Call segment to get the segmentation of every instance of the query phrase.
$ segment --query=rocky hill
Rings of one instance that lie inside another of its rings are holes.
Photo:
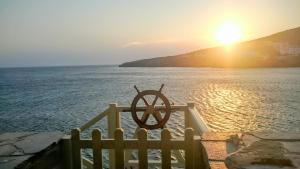
[[[120,67],[234,67],[238,68],[261,67],[300,67],[300,27],[297,28],[288,30],[281,32],[265,37],[249,41],[238,43],[230,47],[218,47],[203,49],[183,54],[172,56],[160,57],[129,62],[121,64]]]

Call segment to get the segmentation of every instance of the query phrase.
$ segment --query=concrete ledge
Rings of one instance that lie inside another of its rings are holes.
[[[15,133],[5,133],[0,135],[0,169],[9,169],[16,168],[20,169],[38,168],[42,169],[45,168],[54,167],[60,165],[59,158],[60,154],[61,154],[59,145],[58,143],[61,137],[63,137],[63,133],[59,132],[43,132],[39,133],[35,132],[19,132]]]

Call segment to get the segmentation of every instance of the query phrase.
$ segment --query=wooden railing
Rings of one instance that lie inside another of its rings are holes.
[[[168,129],[163,129],[161,133],[161,140],[147,140],[147,131],[144,129],[140,129],[137,133],[137,139],[124,139],[124,134],[122,129],[118,128],[114,133],[114,139],[102,139],[101,133],[99,129],[94,129],[92,133],[92,140],[80,140],[80,129],[73,129],[71,136],[72,143],[73,165],[73,169],[81,169],[82,164],[81,163],[81,149],[91,148],[93,151],[93,169],[102,169],[102,149],[113,149],[115,152],[114,156],[115,160],[115,167],[118,169],[125,169],[124,154],[126,149],[138,149],[138,169],[148,169],[148,162],[147,149],[157,149],[161,150],[161,167],[164,169],[170,169],[172,161],[171,160],[171,150],[176,150],[180,149],[185,151],[185,169],[196,169],[205,168],[201,151],[202,151],[201,143],[199,139],[194,139],[193,129],[189,128],[185,130],[184,140],[175,140],[171,139],[171,135]]]
[[[173,105],[171,106],[172,112],[183,112],[184,114],[185,124],[185,128],[189,127],[193,127],[195,129],[196,133],[200,135],[205,132],[207,132],[210,130],[206,123],[204,121],[197,109],[194,103],[189,103],[186,105]],[[89,121],[80,127],[81,131],[83,131],[89,128],[96,123],[102,119],[107,116],[108,120],[108,131],[114,131],[115,129],[120,127],[120,113],[127,112],[131,112],[131,107],[119,106],[115,103],[113,103],[109,105],[109,108],[100,113]],[[138,109],[142,109],[145,107],[138,107]],[[113,133],[109,133],[109,135],[111,134]],[[158,107],[159,109],[159,106],[155,106]]]
[[[99,144],[101,149],[109,149],[109,168],[114,169],[119,169],[116,165],[116,160],[120,160],[119,158],[115,158],[117,153],[113,150],[114,146],[120,146],[115,139],[118,139],[115,134],[121,131],[120,113],[125,112],[129,112],[131,111],[130,107],[119,106],[116,104],[110,104],[109,108],[104,111],[100,113],[89,121],[77,129],[73,129],[71,133],[72,137],[67,136],[62,140],[63,144],[64,153],[63,155],[65,168],[70,169],[82,165],[89,169],[95,168],[94,165],[98,165],[102,161],[94,160],[96,164],[90,160],[80,155],[80,149],[93,148],[94,144],[98,145],[94,152],[94,158],[99,158],[99,155],[95,156],[97,154],[102,151],[98,151]],[[186,105],[171,105],[172,112],[184,112],[184,129],[193,128],[194,132],[194,135],[198,137],[192,141],[194,147],[198,147],[198,151],[203,154],[200,143],[200,138],[201,134],[210,130],[206,124],[198,111],[193,103],[189,103]],[[140,133],[146,132],[143,130],[141,130],[137,127],[135,134],[134,139],[128,140],[123,140],[122,144],[130,147],[123,147],[125,152],[124,157],[124,165],[129,166],[135,165],[139,166],[141,164],[135,160],[130,159],[132,152],[131,147],[134,143],[135,148],[143,147],[139,141],[141,138]],[[108,131],[106,139],[100,138],[101,134],[98,130],[94,130],[92,134],[93,136],[93,140],[80,140],[80,133],[84,131],[92,126],[103,118],[107,118],[107,127]],[[184,167],[185,163],[191,158],[184,158],[180,152],[176,150],[174,153],[176,155],[177,161],[173,161],[169,164],[173,165],[171,166]],[[171,145],[170,149],[177,149],[179,148],[185,150],[185,148],[181,145],[186,144],[183,140],[177,140],[169,139],[168,142],[171,142],[172,147]],[[163,142],[158,140],[146,140],[146,144],[148,149],[155,148],[151,145],[155,145],[156,148],[160,149]],[[153,166],[157,166],[161,165],[162,161],[158,162],[149,160],[147,164]],[[92,141],[98,138],[98,144]],[[144,148],[138,150],[143,154]],[[145,159],[144,155],[139,159]],[[167,132],[167,130],[163,130],[163,133]],[[179,143],[179,147],[174,143]],[[76,159],[82,159],[80,160],[74,160]],[[201,159],[197,160],[201,162]],[[201,168],[207,168],[206,166]],[[144,107],[140,107],[141,109]]]

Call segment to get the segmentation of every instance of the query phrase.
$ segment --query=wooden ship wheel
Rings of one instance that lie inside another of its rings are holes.
[[[161,93],[162,89],[164,85],[162,84],[160,89],[158,91],[156,90],[149,90],[139,91],[137,87],[135,85],[134,87],[137,91],[139,93],[135,96],[131,105],[131,113],[134,120],[139,126],[139,127],[147,129],[152,130],[160,128],[163,128],[170,116],[171,110],[171,106],[169,101],[165,96],[165,95]],[[146,99],[146,96],[154,96],[154,99],[150,105]],[[156,122],[153,124],[146,123],[149,121],[149,116],[153,116]],[[159,98],[162,102],[162,106],[156,106],[156,103]],[[138,104],[140,100],[144,105],[145,106],[139,107],[138,108]],[[142,112],[142,116],[138,117],[138,112]]]

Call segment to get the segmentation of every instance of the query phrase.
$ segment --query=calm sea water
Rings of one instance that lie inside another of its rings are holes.
[[[73,128],[81,125],[99,112],[103,110],[112,102],[117,102],[121,105],[130,105],[133,97],[137,94],[132,85],[137,85],[141,90],[148,89],[159,89],[161,83],[166,84],[162,92],[176,104],[183,104],[189,101],[194,101],[202,115],[212,129],[218,131],[255,131],[267,130],[278,131],[300,131],[300,68],[249,69],[224,69],[202,68],[120,68],[116,66],[83,66],[81,67],[59,67],[37,68],[16,68],[0,69],[0,132],[23,131],[41,131],[58,130],[66,132]],[[182,123],[182,116],[178,114],[169,121],[174,128]],[[121,117],[129,121],[124,124],[124,128],[133,128],[134,124],[129,114]]]

